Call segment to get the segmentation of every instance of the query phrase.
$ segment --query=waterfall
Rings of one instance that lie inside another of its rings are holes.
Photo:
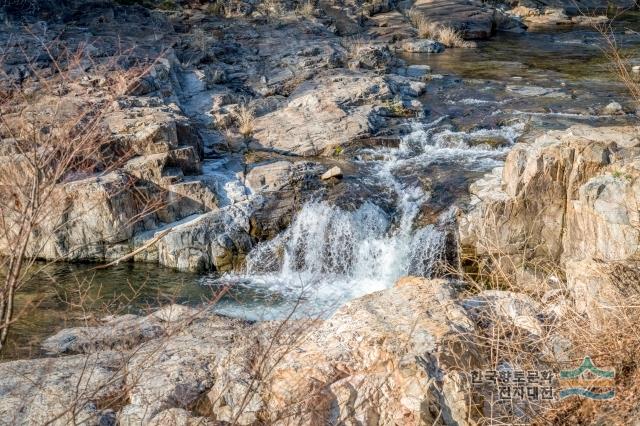
[[[430,277],[450,273],[451,266],[457,267],[454,208],[446,211],[435,224],[417,226],[416,221],[422,208],[431,196],[415,178],[415,173],[420,173],[436,162],[444,162],[451,165],[453,172],[459,168],[486,170],[499,163],[499,158],[522,131],[523,124],[519,123],[494,129],[482,129],[471,132],[455,132],[442,118],[428,123],[415,123],[398,148],[376,148],[374,152],[383,153],[382,160],[367,161],[368,173],[363,178],[366,184],[385,189],[386,202],[391,201],[395,208],[389,213],[369,199],[354,210],[345,210],[324,201],[308,201],[296,215],[288,228],[272,240],[260,243],[247,255],[244,273],[227,274],[206,283],[230,285],[235,292],[245,291],[243,303],[229,303],[217,309],[221,313],[248,318],[280,317],[289,315],[294,308],[299,315],[325,315],[351,299],[392,286],[398,278],[407,275]],[[494,139],[505,146],[491,146]]]
[[[367,201],[355,211],[346,211],[325,202],[310,202],[303,206],[288,229],[272,240],[257,245],[248,256],[245,273],[240,275],[227,274],[216,281],[229,284],[256,287],[269,292],[309,301],[313,312],[329,312],[350,299],[390,287],[399,278],[408,274],[431,277],[436,263],[444,259],[445,231],[437,225],[430,225],[413,230],[413,218],[417,213],[417,208],[409,201],[412,197],[410,193],[404,200],[406,211],[396,225],[381,208]],[[235,311],[222,308],[222,312],[234,315]],[[280,315],[286,314],[285,307],[279,307]],[[272,316],[278,315],[271,312],[263,315]],[[262,309],[275,310],[274,306]]]

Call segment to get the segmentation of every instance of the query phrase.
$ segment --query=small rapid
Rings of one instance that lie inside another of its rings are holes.
[[[453,131],[447,123],[447,116],[428,122],[417,118],[397,148],[370,148],[362,150],[360,162],[367,172],[361,179],[390,195],[392,208],[385,208],[368,199],[350,211],[323,200],[308,201],[299,211],[288,228],[273,239],[259,244],[248,254],[244,272],[203,278],[203,284],[228,288],[228,292],[250,294],[240,300],[233,297],[224,299],[215,309],[220,313],[257,320],[290,316],[326,316],[348,300],[390,287],[399,278],[406,275],[434,277],[455,266],[447,265],[455,213],[453,208],[445,210],[434,223],[424,224],[419,218],[422,209],[432,196],[415,178],[420,177],[431,164],[487,171],[499,163],[505,152],[523,131],[525,125],[520,122],[494,129],[485,129],[469,132]],[[363,159],[374,154],[377,160]],[[256,302],[247,307],[247,300]]]

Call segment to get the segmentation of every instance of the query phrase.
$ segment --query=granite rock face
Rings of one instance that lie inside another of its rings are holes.
[[[271,413],[303,419],[304,423],[347,422],[361,422],[365,424],[386,424],[404,422],[411,424],[433,423],[441,411],[445,423],[467,424],[468,419],[473,418],[472,410],[465,400],[465,378],[459,369],[480,363],[482,357],[474,343],[463,336],[473,330],[473,325],[462,307],[454,302],[454,292],[445,281],[433,281],[417,278],[403,278],[393,288],[352,301],[338,310],[332,317],[311,333],[298,350],[287,355],[275,369],[270,381],[271,397],[268,402]]]
[[[475,197],[471,211],[460,223],[461,242],[479,256],[504,256],[515,259],[514,264],[549,262],[566,266],[567,279],[570,287],[576,291],[575,299],[583,312],[589,311],[594,314],[593,307],[600,302],[636,292],[634,285],[629,285],[630,280],[619,277],[633,276],[639,260],[640,223],[638,217],[637,205],[640,187],[640,165],[637,160],[640,147],[637,127],[597,128],[576,126],[564,131],[551,131],[531,144],[519,144],[510,152],[504,166],[471,187]],[[620,289],[615,288],[615,275],[610,271],[617,271]]]
[[[43,424],[66,425],[74,422],[92,424],[99,424],[103,421],[110,421],[113,417],[113,412],[100,410],[101,406],[108,405],[122,396],[124,375],[122,355],[116,352],[100,352],[86,355],[77,355],[61,358],[49,358],[9,362],[0,365],[0,369],[3,379],[0,385],[0,413],[5,424]]]

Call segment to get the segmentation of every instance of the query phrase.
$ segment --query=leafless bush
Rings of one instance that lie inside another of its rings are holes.
[[[104,88],[100,96],[73,97],[68,95],[78,89],[81,79],[87,77],[82,64],[91,59],[81,49],[75,52],[67,52],[58,56],[49,55],[50,66],[39,70],[25,53],[25,59],[31,71],[31,77],[20,83],[15,83],[6,90],[0,99],[0,160],[2,167],[0,174],[0,242],[2,287],[0,291],[0,349],[5,345],[10,325],[15,321],[14,300],[16,294],[34,272],[35,260],[46,257],[51,259],[51,253],[44,254],[45,247],[56,238],[58,233],[83,218],[65,218],[65,203],[70,195],[69,186],[86,177],[96,176],[98,180],[116,169],[132,156],[130,147],[111,143],[103,126],[103,120],[113,109],[117,99],[136,89],[139,79],[147,73],[148,67],[121,68],[116,61],[96,66],[104,76]],[[138,210],[123,226],[137,222],[160,207],[161,199],[145,199],[145,195],[139,192]],[[107,189],[112,198],[125,191],[135,191],[135,181],[120,179]],[[44,46],[45,52],[50,52],[49,46]],[[81,249],[70,246],[71,251]],[[93,208],[87,205],[87,213]],[[2,76],[10,82],[9,76]]]
[[[609,61],[612,70],[614,74],[625,86],[629,94],[639,108],[640,106],[640,72],[635,66],[639,65],[637,52],[633,51],[625,51],[620,45],[616,37],[613,25],[615,18],[607,24],[596,25],[595,27],[600,33],[604,42],[603,50]]]

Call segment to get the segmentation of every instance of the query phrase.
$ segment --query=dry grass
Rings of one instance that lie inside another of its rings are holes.
[[[609,24],[596,26],[596,28],[602,35],[604,42],[604,52],[609,60],[613,73],[625,86],[629,94],[636,104],[640,108],[640,73],[633,72],[632,67],[636,63],[632,61],[637,58],[637,52],[631,52],[623,50],[616,39],[615,32],[610,22]]]
[[[430,39],[437,41],[448,47],[455,47],[466,48],[475,47],[475,44],[464,40],[461,32],[450,26],[444,25],[430,21],[421,13],[415,10],[411,10],[408,14],[409,19],[416,28],[418,32],[419,37]]]
[[[473,44],[464,40],[461,33],[457,30],[451,27],[445,26],[441,26],[438,31],[437,40],[439,41],[447,47],[457,47],[464,48],[473,47]]]
[[[250,139],[254,132],[255,113],[253,109],[249,107],[245,104],[242,104],[234,113],[234,117],[237,125],[239,133],[246,139]]]
[[[316,12],[315,4],[310,0],[307,0],[300,4],[296,9],[296,13],[301,16],[308,18],[311,18],[315,16]]]
[[[358,36],[353,36],[351,37],[346,37],[341,40],[341,45],[345,48],[350,59],[354,59],[358,57],[364,51],[371,45],[364,37]]]
[[[577,295],[565,277],[565,270],[560,264],[547,260],[537,260],[534,254],[540,247],[536,233],[541,219],[534,219],[527,229],[519,231],[521,246],[507,253],[503,247],[508,239],[499,234],[503,218],[489,214],[485,218],[489,224],[482,229],[490,230],[477,237],[481,244],[476,248],[480,254],[467,252],[462,254],[462,263],[467,266],[461,277],[468,286],[468,298],[473,299],[486,290],[502,290],[511,291],[529,299],[539,310],[526,323],[539,323],[539,332],[532,333],[521,326],[525,318],[516,313],[510,317],[508,309],[502,309],[497,305],[484,310],[477,321],[477,332],[470,338],[479,343],[483,353],[487,355],[487,369],[493,369],[500,365],[509,365],[515,370],[551,370],[556,372],[577,367],[585,356],[590,356],[598,367],[616,370],[615,388],[617,397],[610,401],[595,401],[574,397],[546,403],[522,401],[512,401],[506,404],[495,400],[491,389],[478,390],[486,400],[481,424],[520,424],[559,425],[591,424],[606,419],[606,424],[627,425],[635,415],[637,396],[640,391],[640,370],[637,365],[640,355],[640,294],[634,293],[638,287],[638,272],[634,270],[619,270],[623,266],[607,264],[597,271],[609,280],[605,300],[600,296],[585,312],[583,296]]]

